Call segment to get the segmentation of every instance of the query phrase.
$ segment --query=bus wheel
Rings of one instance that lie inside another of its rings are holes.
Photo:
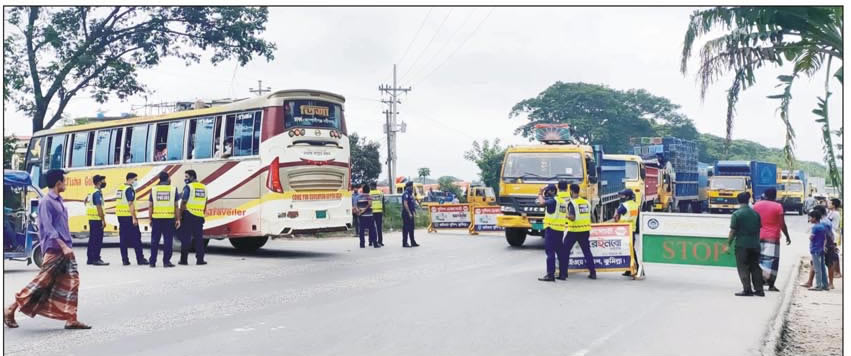
[[[34,263],[35,263],[37,267],[41,268],[43,263],[43,254],[40,247],[40,244],[36,243],[37,244],[33,244],[32,250],[32,254],[31,258],[33,262]]]
[[[245,252],[252,252],[257,250],[263,246],[268,240],[268,236],[263,236],[259,237],[235,238],[229,238],[230,244],[238,250]]]
[[[506,228],[505,233],[508,244],[513,247],[518,247],[522,246],[525,241],[526,237],[526,233],[525,229],[513,228]]]

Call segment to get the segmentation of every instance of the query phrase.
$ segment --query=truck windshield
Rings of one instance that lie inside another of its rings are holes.
[[[746,190],[744,178],[736,177],[716,177],[718,176],[710,178],[710,189],[738,190]]]
[[[506,158],[503,178],[522,178],[530,180],[552,180],[583,177],[583,164],[580,153],[549,152],[534,153],[509,153]]]
[[[639,166],[637,162],[627,161],[625,167],[626,167],[625,178],[628,181],[633,181],[638,180],[639,176]]]

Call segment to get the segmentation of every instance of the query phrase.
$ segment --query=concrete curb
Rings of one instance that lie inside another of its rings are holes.
[[[773,319],[769,324],[768,329],[764,337],[765,341],[760,352],[761,356],[777,356],[778,347],[781,340],[781,335],[786,323],[787,316],[789,312],[793,296],[797,289],[796,286],[797,278],[803,265],[803,260],[799,259],[792,267],[788,275],[791,278],[788,278],[782,292],[781,302]]]

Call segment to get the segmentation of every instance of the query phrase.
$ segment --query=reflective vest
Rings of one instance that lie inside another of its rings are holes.
[[[627,210],[627,214],[620,217],[620,221],[630,223],[632,226],[634,232],[637,228],[637,219],[639,211],[638,208],[638,203],[634,200],[629,200],[622,203]]]
[[[381,191],[377,190],[371,190],[370,193],[369,193],[372,199],[372,209],[373,213],[383,213],[383,194]]]
[[[567,207],[569,194],[559,193],[554,197],[556,204],[555,213],[550,213],[545,208],[545,215],[543,220],[544,228],[549,228],[556,231],[564,231],[567,224]]]
[[[175,216],[175,198],[174,188],[170,185],[157,185],[152,187],[151,191],[153,203],[152,210],[152,218],[157,219],[173,219]]]
[[[126,199],[126,190],[133,187],[130,185],[124,184],[117,190],[116,203],[116,216],[121,217],[130,217],[131,215],[129,203]]]
[[[97,207],[93,202],[93,198],[94,194],[100,191],[99,189],[93,189],[88,195],[86,199],[86,203],[85,205],[86,209],[86,213],[89,220],[100,221],[101,219]]]
[[[206,186],[198,181],[189,183],[189,198],[186,203],[186,209],[193,215],[203,218],[205,217],[204,212],[206,206],[207,198]]]
[[[583,232],[590,231],[591,227],[591,207],[587,200],[581,198],[571,199],[572,200],[568,203],[573,205],[575,214],[575,220],[573,221],[567,220],[567,228],[568,232]]]

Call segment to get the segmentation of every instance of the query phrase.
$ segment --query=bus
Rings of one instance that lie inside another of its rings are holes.
[[[26,159],[26,167],[40,187],[44,188],[43,172],[50,169],[65,169],[67,189],[63,196],[69,214],[71,234],[85,236],[88,232],[88,222],[83,201],[93,186],[91,179],[95,174],[106,176],[107,186],[104,190],[106,221],[105,234],[117,236],[118,224],[115,209],[116,190],[124,183],[126,174],[132,171],[138,175],[136,208],[142,233],[150,232],[148,196],[160,172],[169,173],[172,184],[182,190],[185,170],[197,171],[199,181],[208,187],[208,196],[204,232],[206,238],[227,238],[236,249],[252,251],[261,248],[271,237],[307,231],[345,230],[351,228],[350,150],[345,121],[343,96],[322,90],[284,90],[215,107],[177,112],[157,116],[137,117],[39,131],[32,136]]]

